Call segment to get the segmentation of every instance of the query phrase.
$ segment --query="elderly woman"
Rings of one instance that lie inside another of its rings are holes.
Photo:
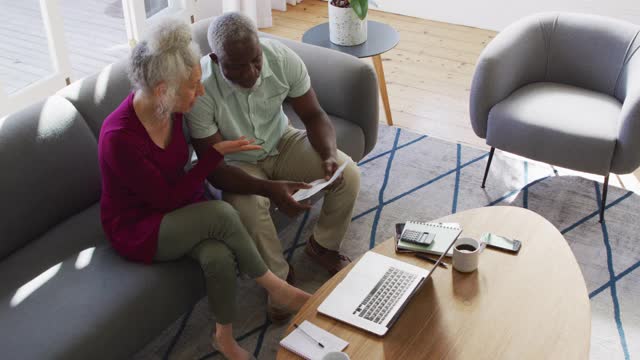
[[[220,351],[229,359],[247,359],[250,354],[239,346],[232,336],[232,324],[236,311],[236,269],[252,278],[267,290],[271,299],[293,311],[299,309],[309,297],[308,293],[291,286],[269,271],[235,210],[223,201],[206,201],[203,195],[203,181],[223,160],[224,154],[261,149],[246,139],[219,142],[207,149],[196,165],[188,172],[183,169],[188,160],[188,149],[183,132],[183,113],[190,110],[196,100],[203,92],[197,45],[191,41],[191,30],[187,24],[175,19],[166,19],[151,30],[147,39],[141,42],[133,49],[130,60],[130,78],[136,89],[104,120],[99,139],[99,159],[102,177],[101,218],[104,229],[112,245],[119,254],[130,260],[147,264],[175,260],[187,255],[199,262],[205,277],[209,306],[216,319],[215,341]]]

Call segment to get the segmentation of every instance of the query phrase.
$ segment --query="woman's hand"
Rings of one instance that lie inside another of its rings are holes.
[[[246,140],[245,135],[236,140],[221,141],[213,145],[214,149],[223,155],[240,152],[258,150],[262,149],[262,147],[258,145],[252,145],[256,140]]]

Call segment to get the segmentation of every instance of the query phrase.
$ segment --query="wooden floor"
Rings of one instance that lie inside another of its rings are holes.
[[[382,55],[394,123],[398,126],[445,139],[452,139],[478,147],[487,148],[483,140],[476,137],[471,129],[468,113],[468,108],[471,79],[476,60],[484,47],[495,36],[495,32],[491,31],[443,23],[370,10],[369,19],[386,23],[395,28],[400,34],[400,42],[396,48]],[[304,31],[318,24],[327,22],[327,3],[319,0],[304,0],[301,4],[290,6],[286,12],[273,12],[273,27],[262,31],[297,40],[301,39]],[[385,114],[381,110],[380,121],[385,122]]]
[[[75,80],[94,73],[101,68],[126,56],[129,52],[121,0],[58,0],[64,24],[65,39],[72,68],[71,81]],[[51,62],[38,0],[15,1],[11,0],[0,0],[0,7],[3,16],[0,22],[0,80],[7,93],[11,94],[38,80],[49,75],[52,71]]]
[[[472,130],[469,117],[469,103],[470,87],[475,64],[482,50],[497,33],[493,31],[457,25],[370,10],[368,19],[383,22],[395,28],[400,33],[400,42],[396,48],[382,55],[394,125],[428,135],[450,141],[459,142],[483,149],[489,149],[483,139],[478,138]],[[296,40],[301,40],[303,33],[311,27],[328,21],[327,15],[328,11],[326,2],[319,0],[305,0],[300,4],[293,6],[289,5],[286,12],[273,12],[273,27],[262,31]],[[611,176],[611,185],[626,188],[640,193],[640,169],[633,174],[620,176]],[[598,181],[603,182],[602,177],[579,174]],[[385,114],[381,108],[380,122],[385,123]]]

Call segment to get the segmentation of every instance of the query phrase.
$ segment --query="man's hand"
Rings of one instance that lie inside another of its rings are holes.
[[[330,156],[330,157],[322,161],[323,170],[325,175],[324,179],[328,181],[332,177],[339,167],[336,159],[334,156]],[[332,189],[342,183],[343,179],[342,173],[331,185],[325,189]]]
[[[339,167],[337,163],[337,150],[335,128],[327,115],[321,107],[312,87],[304,95],[294,98],[289,98],[290,104],[303,123],[307,132],[308,139],[314,149],[320,156],[323,160],[322,165],[325,180],[329,180]],[[338,185],[343,181],[341,176],[328,189]]]
[[[311,185],[301,182],[279,181],[271,181],[267,186],[267,194],[270,199],[277,207],[281,211],[291,218],[311,208],[311,204],[307,202],[300,203],[293,199],[292,194],[301,189],[307,189],[311,187]]]

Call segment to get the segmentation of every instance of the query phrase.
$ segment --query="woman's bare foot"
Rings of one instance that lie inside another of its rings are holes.
[[[272,301],[276,304],[289,310],[297,312],[306,302],[311,296],[310,294],[283,281],[284,285],[279,289],[275,291],[270,292],[270,296]]]
[[[218,351],[220,351],[227,359],[234,360],[246,360],[252,358],[251,354],[241,347],[239,345],[234,338],[231,331],[220,327],[225,327],[225,325],[221,325],[217,324],[216,328],[216,332],[212,339],[216,346]]]
[[[311,295],[304,291],[291,285],[274,275],[271,271],[267,271],[264,275],[256,278],[256,282],[266,289],[270,298],[270,306],[285,309],[291,311],[296,312],[304,305]]]

